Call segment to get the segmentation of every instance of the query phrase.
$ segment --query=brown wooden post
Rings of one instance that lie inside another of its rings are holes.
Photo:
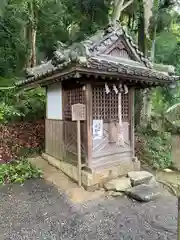
[[[66,114],[64,114],[66,101],[67,95],[63,86],[63,84],[61,85],[62,89],[62,118],[63,122],[65,119],[64,115]]]
[[[65,123],[66,125],[65,120],[66,122],[65,115],[65,109],[67,102],[67,93],[64,88],[63,83],[62,86],[62,122],[63,120],[62,129],[62,133],[63,149],[63,161],[66,157],[66,155],[67,153],[65,149]]]
[[[129,91],[129,115],[130,127],[129,136],[130,140],[130,144],[132,151],[133,159],[135,156],[135,146],[134,131],[135,131],[134,126],[135,125],[134,122],[135,113],[134,108],[134,97],[135,97],[134,93],[134,89],[132,87]]]
[[[48,149],[47,142],[47,103],[48,99],[47,101],[47,96],[48,92],[47,94],[48,90],[48,86],[45,86],[45,91],[46,103],[46,107],[45,105],[46,109],[45,112],[46,110],[45,115],[45,143],[44,150],[46,154],[47,151],[47,147]]]
[[[87,163],[88,167],[91,167],[92,157],[92,117],[93,119],[92,112],[92,88],[91,84],[87,84],[86,87],[86,113],[87,129]]]
[[[77,147],[78,163],[78,183],[80,187],[81,185],[81,172],[82,168],[81,155],[81,125],[80,121],[82,120],[83,122],[86,118],[86,113],[85,115],[86,109],[86,108],[84,104],[78,103],[79,104],[74,104],[71,106],[72,110],[72,121],[76,121],[77,123]]]
[[[77,123],[77,142],[78,158],[78,185],[81,186],[81,167],[82,169],[81,162],[81,131],[80,120],[78,120]]]

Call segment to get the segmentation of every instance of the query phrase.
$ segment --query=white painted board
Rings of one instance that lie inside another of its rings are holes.
[[[103,120],[93,120],[93,139],[102,139],[103,137]]]
[[[49,85],[47,88],[47,102],[46,115],[47,119],[51,119],[62,120],[62,86],[60,82],[56,83],[52,85]]]

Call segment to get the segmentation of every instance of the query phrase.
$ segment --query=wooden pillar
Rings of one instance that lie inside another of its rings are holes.
[[[86,119],[87,125],[86,123],[87,127],[87,165],[90,169],[92,162],[92,88],[91,84],[87,84],[86,87]]]
[[[47,139],[47,129],[48,131],[47,126],[47,101],[48,101],[47,97],[47,93],[48,89],[46,85],[45,87],[45,96],[46,100],[45,113],[45,134],[44,132],[45,136],[45,143],[44,150],[46,154],[48,150]]]
[[[135,137],[134,139],[135,132],[134,134],[135,130],[135,126],[134,128],[135,125],[134,120],[135,116],[134,105],[135,102],[134,101],[135,96],[134,92],[135,92],[133,88],[132,87],[129,91],[129,116],[130,130],[129,132],[130,144],[132,151],[133,159],[135,156]]]

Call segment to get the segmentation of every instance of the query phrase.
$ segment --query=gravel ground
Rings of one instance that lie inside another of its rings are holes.
[[[15,185],[9,185],[1,187],[0,192],[0,240],[29,240],[34,239],[45,240],[71,240],[75,239],[80,240],[107,240],[119,240],[123,239],[128,240],[132,239],[137,240],[146,239],[144,240],[168,239],[173,240],[177,239],[177,201],[175,197],[165,197],[150,203],[141,204],[122,197],[114,199],[101,199],[81,205],[74,205],[68,200],[64,194],[60,194],[55,187],[42,180],[28,180],[23,186]]]

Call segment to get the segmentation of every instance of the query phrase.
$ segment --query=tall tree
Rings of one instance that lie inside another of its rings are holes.
[[[26,26],[26,30],[25,30],[27,34],[27,41],[29,44],[29,52],[27,60],[27,64],[26,67],[30,67],[31,68],[35,66],[36,66],[36,44],[37,28],[37,24],[38,18],[37,14],[38,10],[38,2],[31,0],[26,2],[27,4],[27,6],[25,6],[27,9],[28,17],[28,21]]]
[[[171,12],[173,5],[174,7],[174,2],[172,1],[148,0],[150,1],[143,1],[144,9],[144,35],[142,38],[143,32],[141,35],[140,40],[145,42],[144,43],[145,55],[151,57],[152,62],[157,61],[155,57],[156,49],[155,50],[157,36],[162,33],[165,28],[167,33],[167,30],[171,24],[172,19]],[[141,112],[142,116],[142,121],[140,121],[146,124],[149,119],[150,121],[152,106],[152,91],[148,89],[146,89],[143,93],[143,103]],[[164,38],[165,42],[171,35],[172,34],[168,32],[167,34],[167,38]],[[154,8],[148,9],[146,8],[149,6]],[[141,23],[142,25],[143,20],[142,18]],[[171,45],[172,47],[173,45],[173,40]],[[141,29],[139,26],[139,30]],[[142,44],[142,43],[140,45],[144,46]],[[163,56],[163,54],[160,55]]]
[[[112,20],[111,18],[112,23],[116,23],[116,21],[120,19],[121,15],[121,14],[123,11],[124,10],[134,2],[134,0],[127,0],[129,1],[121,0],[114,0],[113,3]]]

